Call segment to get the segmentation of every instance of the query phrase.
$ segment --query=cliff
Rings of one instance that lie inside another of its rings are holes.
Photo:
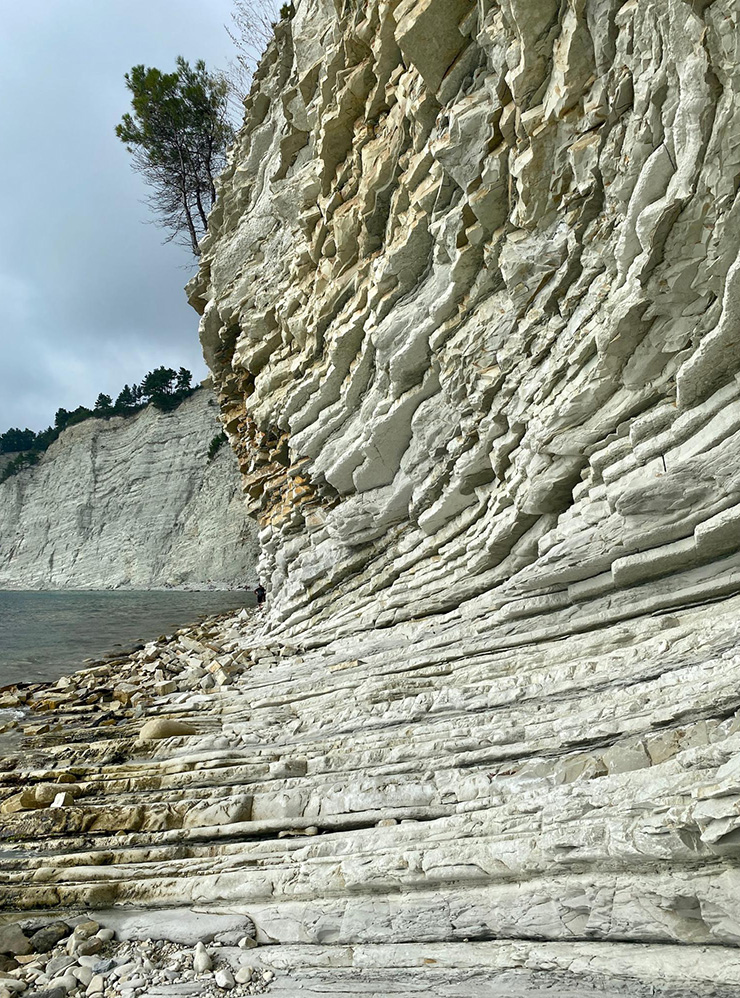
[[[516,994],[730,996],[740,984],[740,786],[740,656],[736,642],[740,586],[739,117],[738,8],[732,1],[629,0],[299,0],[258,71],[231,165],[222,179],[191,300],[202,314],[201,337],[260,532],[261,574],[269,589],[267,617],[250,628],[238,618],[208,631],[198,652],[230,681],[207,695],[189,695],[189,637],[153,648],[126,666],[136,678],[156,661],[179,691],[141,701],[144,716],[187,721],[189,732],[149,741],[135,712],[101,735],[82,717],[90,741],[83,756],[60,736],[29,737],[22,773],[49,780],[75,759],[79,795],[68,811],[8,815],[6,840],[18,849],[45,835],[44,854],[5,860],[7,903],[20,907],[74,905],[180,906],[250,915],[263,948],[251,957],[280,970],[275,994]],[[52,690],[35,699],[75,717]]]
[[[211,462],[206,461],[210,441],[219,430],[216,405],[211,390],[200,388],[172,413],[163,413],[150,406],[134,416],[92,419],[68,428],[41,458],[39,464],[0,484],[0,588],[144,588],[179,585],[195,589],[209,582],[223,587],[255,583],[256,544],[254,523],[245,515],[238,474],[232,454],[223,446]]]

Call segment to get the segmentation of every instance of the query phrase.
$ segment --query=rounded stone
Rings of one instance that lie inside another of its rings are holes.
[[[46,953],[50,951],[60,942],[71,934],[72,928],[65,922],[60,920],[51,923],[39,929],[31,935],[30,941],[36,953]]]
[[[234,977],[230,969],[226,968],[222,968],[217,971],[215,975],[215,982],[217,986],[223,990],[231,990],[235,985]]]
[[[173,719],[167,718],[156,718],[146,722],[140,730],[138,738],[139,741],[157,740],[177,736],[191,735],[196,733],[196,729],[187,723]]]

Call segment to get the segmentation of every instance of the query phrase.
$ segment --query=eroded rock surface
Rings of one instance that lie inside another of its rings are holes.
[[[238,472],[228,448],[223,447],[208,462],[209,443],[220,430],[212,390],[201,387],[172,413],[163,413],[150,406],[134,416],[92,419],[66,429],[35,466],[0,484],[0,588],[145,588],[169,585],[197,587],[210,583],[221,586],[254,584],[256,576],[256,532],[253,522],[245,515]]]
[[[64,807],[15,811],[4,824],[6,903],[15,907],[164,905],[248,915],[255,924],[258,959],[277,970],[274,994],[734,995],[740,985],[740,659],[737,622],[740,609],[740,382],[737,375],[740,64],[737,2],[483,0],[299,0],[257,75],[232,165],[223,178],[192,300],[203,311],[202,338],[261,533],[262,576],[269,590],[265,617],[234,618],[150,651],[164,684],[100,726],[92,703],[55,705],[53,690],[33,692],[24,710],[60,712],[64,732],[30,733],[2,793],[71,776],[83,793]],[[195,733],[152,741],[138,735],[152,717],[186,723]],[[132,684],[147,661],[131,660]]]

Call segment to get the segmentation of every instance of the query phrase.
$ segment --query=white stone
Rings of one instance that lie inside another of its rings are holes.
[[[198,942],[196,945],[193,958],[193,968],[196,973],[200,974],[212,969],[212,961],[202,942]]]
[[[235,985],[234,977],[230,969],[226,968],[221,968],[215,972],[215,982],[217,986],[223,990],[231,990]]]

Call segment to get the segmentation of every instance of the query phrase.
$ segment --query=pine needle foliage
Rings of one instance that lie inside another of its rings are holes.
[[[168,240],[178,238],[190,247],[195,256],[199,255],[199,243],[207,229],[207,218],[216,196],[215,179],[226,163],[226,152],[235,135],[227,115],[228,84],[222,74],[208,72],[204,60],[199,60],[192,66],[182,57],[177,57],[175,72],[165,73],[156,68],[138,65],[125,75],[126,85],[132,96],[132,111],[125,114],[116,128],[116,133],[132,155],[134,169],[141,174],[152,192],[148,200],[157,217],[157,224],[169,230]]]

